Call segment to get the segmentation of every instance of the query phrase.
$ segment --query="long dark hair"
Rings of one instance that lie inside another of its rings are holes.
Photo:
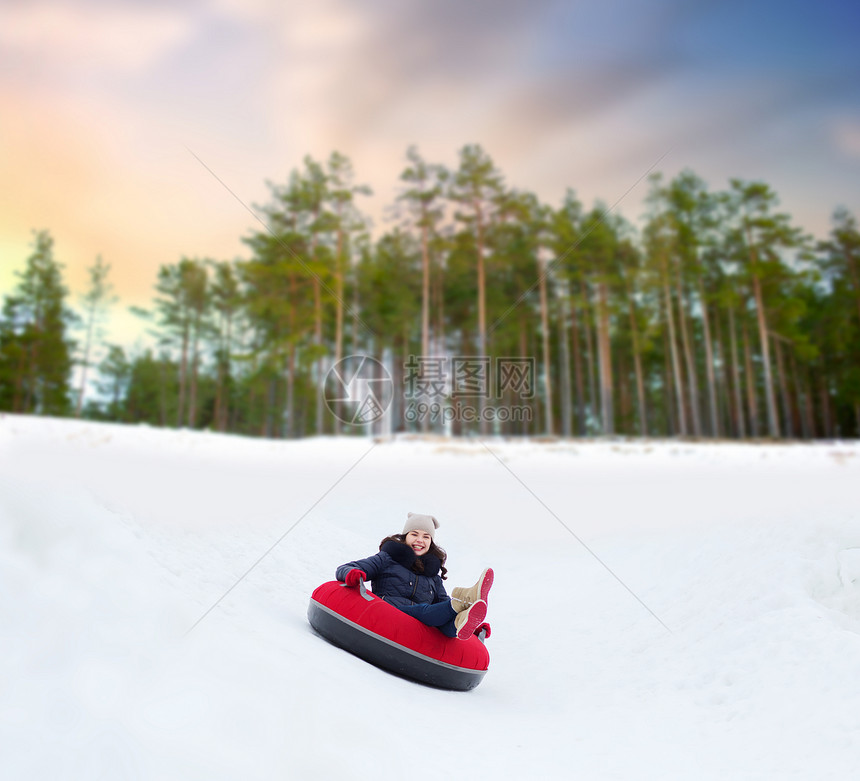
[[[447,553],[431,539],[430,547],[425,555],[431,554],[440,560],[440,575],[443,580],[447,579],[447,570],[444,565],[447,559]],[[381,551],[386,542],[392,541],[401,543],[405,545],[406,534],[394,534],[382,540],[379,547]],[[417,574],[424,574],[424,565],[423,556],[416,556],[416,557],[411,569]]]

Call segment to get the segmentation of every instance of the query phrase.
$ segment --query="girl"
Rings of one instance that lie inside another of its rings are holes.
[[[380,552],[370,557],[341,565],[336,571],[336,579],[356,588],[362,580],[372,580],[372,590],[375,595],[425,624],[437,628],[447,636],[468,639],[483,622],[487,612],[487,597],[493,582],[493,569],[485,569],[475,585],[470,588],[454,588],[450,599],[447,594],[443,582],[447,574],[445,566],[447,554],[435,544],[434,537],[439,524],[433,516],[409,512],[402,533],[385,538],[380,545]]]

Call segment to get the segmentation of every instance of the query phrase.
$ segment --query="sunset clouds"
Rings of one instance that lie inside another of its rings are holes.
[[[458,148],[477,141],[491,154],[511,185],[531,190],[554,205],[569,185],[588,203],[599,197],[612,204],[658,160],[668,176],[688,166],[718,189],[731,177],[767,180],[782,197],[783,205],[807,230],[826,233],[830,211],[839,204],[860,212],[860,13],[855,2],[721,2],[680,0],[587,2],[324,0],[314,3],[224,0],[217,2],[58,2],[6,0],[0,8],[0,174],[4,183],[0,219],[0,294],[9,292],[28,251],[31,228],[49,228],[73,289],[83,287],[86,268],[100,252],[113,267],[114,282],[124,304],[148,302],[158,266],[189,255],[229,258],[245,252],[240,238],[256,225],[244,206],[267,201],[266,181],[282,181],[306,154],[324,158],[335,148],[353,158],[357,179],[375,190],[363,205],[383,231],[382,208],[393,201],[407,146],[415,143],[427,159],[454,165]],[[642,188],[637,188],[618,207],[630,220],[639,218]],[[204,160],[232,194],[188,152]]]

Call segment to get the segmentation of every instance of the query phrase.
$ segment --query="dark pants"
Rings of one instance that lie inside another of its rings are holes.
[[[399,607],[400,610],[417,619],[427,625],[435,627],[448,637],[455,637],[457,633],[454,621],[457,614],[451,605],[450,600],[433,604],[417,604],[409,606]]]

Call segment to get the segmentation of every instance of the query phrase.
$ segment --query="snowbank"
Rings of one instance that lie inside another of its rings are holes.
[[[20,779],[333,779],[350,770],[391,780],[428,762],[451,778],[632,779],[816,779],[853,777],[860,731],[860,448],[855,442],[802,445],[716,445],[667,442],[528,442],[334,438],[276,442],[183,431],[4,416],[0,418],[0,656],[0,747],[5,777]],[[490,671],[479,688],[467,694],[436,691],[394,678],[327,644],[311,632],[305,618],[309,593],[345,560],[373,553],[383,535],[398,530],[407,511],[431,512],[441,519],[439,542],[449,550],[449,584],[467,584],[488,563],[497,571],[491,602]]]

